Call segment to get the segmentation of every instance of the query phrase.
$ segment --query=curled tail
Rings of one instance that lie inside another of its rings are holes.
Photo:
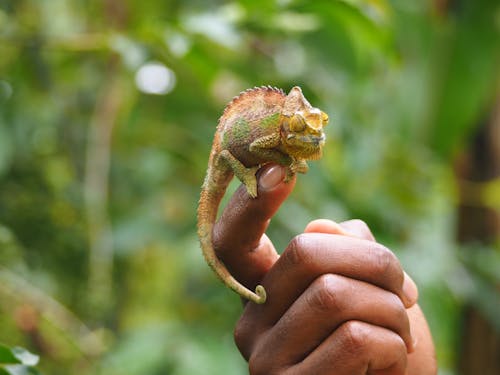
[[[216,256],[212,241],[213,239],[213,229],[216,219],[218,208],[228,182],[232,176],[226,177],[224,183],[220,181],[222,176],[214,176],[210,167],[205,182],[202,188],[200,198],[197,215],[198,215],[198,234],[203,254],[207,262],[221,280],[230,288],[241,296],[258,304],[263,304],[266,300],[266,292],[262,285],[258,285],[255,290],[255,293],[250,290],[237,281],[229,272],[226,267]],[[210,188],[214,186],[218,188]]]

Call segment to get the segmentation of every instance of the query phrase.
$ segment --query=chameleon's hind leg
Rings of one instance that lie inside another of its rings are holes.
[[[247,168],[227,150],[222,150],[219,156],[223,162],[227,164],[230,167],[234,174],[246,187],[248,194],[254,199],[257,195],[257,184],[256,173],[260,166],[258,166]]]

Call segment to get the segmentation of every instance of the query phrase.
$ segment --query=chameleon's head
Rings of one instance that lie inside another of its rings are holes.
[[[317,108],[312,107],[302,93],[300,87],[294,87],[287,96],[285,102],[281,116],[281,133],[283,146],[288,154],[296,158],[305,159],[317,159],[321,157],[322,152],[322,148],[325,142],[324,126],[328,123],[328,115]]]

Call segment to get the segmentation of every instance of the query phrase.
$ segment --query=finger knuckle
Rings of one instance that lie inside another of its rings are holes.
[[[249,374],[252,375],[267,375],[271,374],[270,369],[269,369],[265,360],[263,360],[264,356],[257,354],[259,353],[254,353],[250,358],[248,362],[249,370]]]
[[[256,355],[252,355],[249,360],[248,362],[249,372],[250,375],[256,375],[265,374],[264,370],[262,367],[261,362],[257,356]]]
[[[388,280],[402,284],[404,276],[399,261],[393,252],[388,249],[380,244],[374,243],[371,249],[371,254],[373,259],[373,263],[374,272],[379,275]]]
[[[307,239],[306,238],[306,234],[299,234],[293,238],[290,242],[285,254],[287,260],[290,266],[295,266],[299,265],[302,266],[310,262],[310,258],[311,256],[310,252],[308,252],[306,244]]]
[[[314,309],[321,312],[328,312],[337,314],[343,310],[344,306],[343,301],[346,299],[342,298],[344,286],[342,280],[338,276],[330,274],[325,274],[315,280],[311,287],[311,293],[307,294],[308,298],[308,304]]]
[[[261,332],[254,338],[255,333],[249,329],[242,330],[242,333],[253,337],[253,342],[246,346],[247,354],[243,356],[248,361],[249,373],[251,375],[271,375],[278,374],[280,371],[279,364],[272,355],[271,351],[269,349],[268,341],[270,336],[270,332]],[[245,342],[244,338],[243,342]]]
[[[360,355],[365,352],[369,338],[370,333],[366,325],[358,321],[349,321],[344,323],[340,329],[341,330],[342,338],[343,350],[347,353],[351,354]]]

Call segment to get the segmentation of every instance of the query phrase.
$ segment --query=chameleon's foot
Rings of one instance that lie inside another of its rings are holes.
[[[288,165],[286,176],[284,182],[288,182],[294,177],[296,173],[301,173],[303,174],[307,172],[309,168],[305,160],[301,159],[299,160],[293,160],[289,166]]]
[[[295,175],[295,172],[292,171],[291,168],[287,168],[286,173],[286,177],[285,175],[284,182],[286,183],[290,182]]]
[[[258,166],[256,167],[246,168],[244,172],[238,176],[243,184],[244,184],[246,188],[248,193],[252,198],[256,198],[257,196],[257,182],[256,173],[259,168]]]
[[[303,174],[308,172],[309,168],[305,160],[301,159],[297,160],[294,160],[290,165],[290,170],[294,173],[301,173]]]

